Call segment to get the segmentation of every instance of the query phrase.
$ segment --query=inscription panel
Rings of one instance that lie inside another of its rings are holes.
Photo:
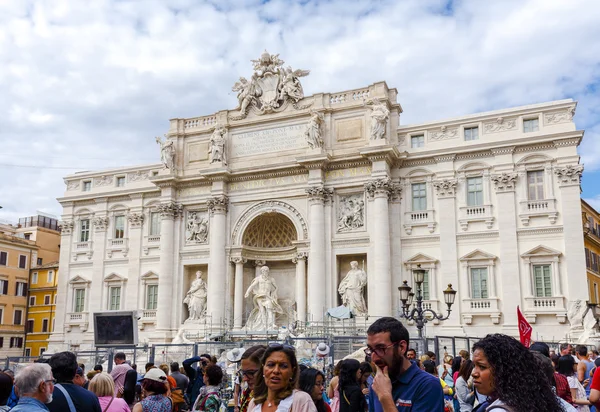
[[[305,125],[302,124],[298,125],[292,125],[261,130],[242,133],[231,133],[231,157],[236,157],[247,156],[266,153],[278,152],[306,147],[306,143],[304,133]]]
[[[362,137],[363,124],[362,119],[350,119],[346,120],[340,120],[336,121],[336,141],[344,141],[348,140],[361,139]]]
[[[208,160],[208,142],[200,142],[196,143],[192,143],[188,145],[188,162],[191,163],[201,161]]]

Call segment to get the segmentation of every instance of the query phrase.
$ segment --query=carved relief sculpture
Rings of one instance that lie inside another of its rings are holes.
[[[80,185],[80,182],[78,181],[71,181],[67,182],[67,191],[75,190],[79,189]]]
[[[227,130],[221,126],[216,126],[210,138],[210,146],[208,150],[210,162],[211,164],[218,162],[222,163],[223,165],[227,165],[227,160],[225,147]]]
[[[139,170],[138,171],[128,174],[128,181],[132,182],[139,181],[148,180],[149,176],[148,172],[143,172]]]
[[[206,284],[202,278],[202,271],[196,271],[196,278],[192,283],[183,301],[188,307],[189,316],[185,323],[196,323],[203,320],[206,314],[207,290]]]
[[[448,139],[457,138],[458,136],[458,129],[456,128],[447,128],[446,126],[442,126],[439,131],[431,131],[429,134],[429,140],[431,140],[435,141]]]
[[[324,116],[320,113],[311,110],[311,118],[309,122],[306,127],[305,133],[306,140],[308,144],[311,149],[322,148],[324,144],[321,134],[321,126],[324,120]]]
[[[254,279],[245,294],[246,299],[253,293],[253,303],[254,307],[248,318],[245,328],[249,330],[259,331],[272,330],[277,328],[275,324],[275,317],[277,313],[285,313],[278,302],[277,289],[274,279],[270,276],[268,266],[262,266],[260,270],[260,275]]]
[[[505,119],[502,117],[498,117],[495,122],[487,123],[484,124],[484,133],[490,133],[501,132],[511,130],[516,130],[516,119]]]
[[[104,186],[112,184],[113,180],[113,176],[108,176],[104,175],[100,177],[95,179],[95,183],[94,181],[95,186]]]
[[[367,283],[367,276],[364,270],[358,268],[358,261],[353,261],[350,263],[351,269],[340,283],[338,291],[342,298],[343,305],[348,307],[354,316],[367,316],[367,309],[364,298],[363,290]]]
[[[386,134],[386,127],[390,112],[385,102],[381,102],[379,99],[375,98],[370,100],[365,103],[366,106],[371,106],[371,132],[370,136],[371,140],[375,140],[384,139]]]
[[[574,183],[579,184],[584,169],[583,165],[567,165],[569,166],[555,168],[555,173],[557,176],[560,184],[565,184]]]
[[[340,199],[338,210],[338,224],[337,228],[338,232],[346,232],[364,227],[364,201],[362,195],[352,195]]]
[[[560,112],[550,113],[545,114],[544,118],[547,124],[556,124],[560,123],[569,122],[574,118],[576,106],[573,105],[564,110]]]
[[[209,221],[206,216],[202,215],[198,212],[191,212],[188,214],[188,218],[186,226],[186,241],[192,243],[206,243],[208,236],[208,229]]]
[[[156,137],[156,143],[160,145],[161,157],[161,162],[163,163],[164,167],[172,171],[174,170],[175,160],[175,153],[174,140],[169,140],[165,133],[165,140],[163,140],[159,137]]]
[[[518,176],[517,173],[505,173],[507,172],[497,175],[491,175],[491,179],[495,186],[497,191],[501,191],[514,190],[516,182]]]

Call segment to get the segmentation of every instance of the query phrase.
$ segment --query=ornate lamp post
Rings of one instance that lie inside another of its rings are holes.
[[[416,286],[416,302],[413,308],[412,305],[415,294],[405,279],[402,285],[398,288],[402,304],[400,317],[405,319],[414,321],[417,327],[419,339],[423,339],[422,330],[426,322],[434,319],[441,320],[445,320],[449,318],[451,311],[451,307],[454,303],[457,291],[453,290],[450,283],[447,289],[443,291],[445,303],[447,304],[447,312],[446,316],[437,313],[431,309],[423,309],[422,304],[423,299],[422,288],[426,272],[420,265],[417,265],[417,269],[413,270],[413,275]]]

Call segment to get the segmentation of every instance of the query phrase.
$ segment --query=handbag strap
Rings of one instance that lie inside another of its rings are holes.
[[[108,410],[114,399],[114,396],[113,396],[110,401],[107,405],[103,410],[102,412],[106,412]]]
[[[70,412],[76,412],[76,410],[71,397],[64,387],[60,384],[56,384],[55,387],[59,389],[63,394],[68,404]]]

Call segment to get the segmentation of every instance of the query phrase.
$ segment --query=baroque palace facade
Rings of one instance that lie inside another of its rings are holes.
[[[264,54],[255,63],[251,80],[242,79],[235,85],[240,107],[197,118],[172,119],[165,140],[160,140],[162,164],[67,175],[65,196],[59,199],[63,207],[62,237],[55,332],[50,339],[55,348],[88,348],[93,342],[92,313],[113,310],[139,310],[140,343],[191,339],[198,330],[252,332],[245,325],[253,308],[257,308],[257,289],[248,290],[264,265],[269,267],[270,284],[277,285],[275,320],[276,326],[318,326],[327,321],[326,311],[342,304],[337,288],[355,260],[367,276],[363,290],[369,321],[399,313],[398,288],[406,278],[412,285],[412,272],[418,265],[427,270],[424,286],[425,306],[440,312],[447,310],[441,293],[449,283],[459,292],[449,320],[427,325],[427,335],[476,336],[499,331],[517,336],[517,305],[532,324],[538,338],[558,340],[579,329],[569,323],[568,313],[582,307],[587,297],[580,196],[581,167],[576,149],[584,135],[574,125],[575,102],[562,100],[407,126],[400,125],[402,107],[397,102],[397,91],[380,82],[361,89],[304,96],[300,81],[309,71],[285,69],[279,56]]]

